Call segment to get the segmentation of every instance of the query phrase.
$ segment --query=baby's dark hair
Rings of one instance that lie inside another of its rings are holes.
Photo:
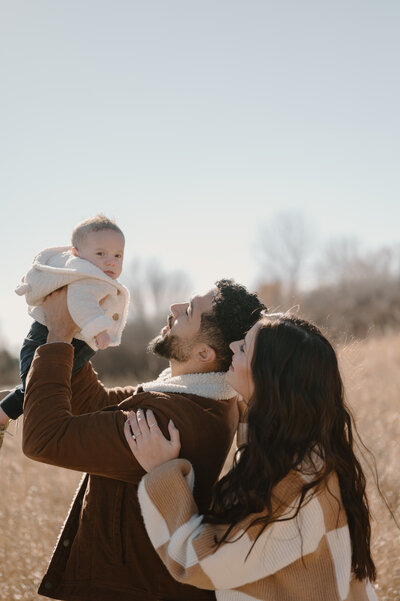
[[[124,239],[124,234],[114,221],[101,214],[99,214],[91,218],[85,220],[76,225],[72,233],[72,237],[71,241],[73,247],[78,248],[88,234],[92,232],[96,232],[104,230],[112,230],[118,232]]]
[[[265,305],[261,303],[256,294],[250,292],[243,286],[236,283],[231,279],[223,279],[216,282],[217,291],[213,300],[213,308],[211,312],[202,315],[200,331],[200,338],[214,349],[217,356],[218,368],[222,371],[227,371],[231,362],[232,353],[228,345],[234,341],[243,339],[246,333],[259,319],[262,311],[266,311]]]

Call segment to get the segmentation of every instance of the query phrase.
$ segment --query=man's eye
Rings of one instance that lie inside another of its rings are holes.
[[[188,307],[185,312],[187,316],[189,316],[188,309]]]
[[[244,352],[244,344],[241,344],[240,347],[239,346],[241,352]]]

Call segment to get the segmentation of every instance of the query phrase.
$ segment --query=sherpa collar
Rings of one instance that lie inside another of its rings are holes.
[[[187,374],[171,377],[170,367],[161,372],[156,380],[144,383],[139,387],[145,391],[162,392],[166,393],[170,392],[174,393],[191,394],[216,400],[228,400],[238,395],[231,386],[225,380],[225,372],[215,372]]]

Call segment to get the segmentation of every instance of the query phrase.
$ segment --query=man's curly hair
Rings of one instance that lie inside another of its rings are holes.
[[[234,341],[243,339],[246,333],[260,318],[261,311],[266,310],[266,306],[261,303],[256,294],[250,292],[243,286],[236,283],[231,279],[223,279],[216,282],[217,292],[213,299],[213,311],[203,314],[201,319],[200,334],[201,339],[214,349],[217,356],[218,366],[221,371],[227,371],[231,362],[232,352],[228,345]]]

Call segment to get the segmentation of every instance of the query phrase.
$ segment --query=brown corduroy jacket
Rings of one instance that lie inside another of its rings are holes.
[[[131,454],[123,433],[125,419],[124,410],[141,408],[153,410],[165,435],[170,417],[181,433],[181,454],[193,464],[196,474],[195,499],[202,513],[209,505],[212,487],[217,479],[235,434],[238,418],[237,403],[233,400],[215,400],[192,394],[145,392],[133,387],[106,389],[97,378],[92,366],[88,364],[71,377],[73,358],[73,346],[63,343],[42,345],[36,352],[27,381],[24,410],[23,449],[28,458],[87,473],[77,492],[46,574],[39,589],[39,594],[56,599],[87,601],[168,601],[208,601],[215,598],[214,593],[178,583],[170,576],[152,546],[145,530],[137,497],[137,487],[144,472]]]

